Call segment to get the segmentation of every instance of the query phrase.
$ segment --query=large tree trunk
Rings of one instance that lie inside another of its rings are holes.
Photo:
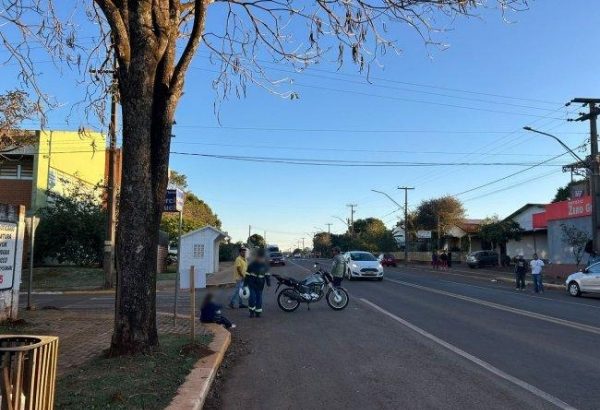
[[[117,236],[117,260],[118,276],[114,333],[111,345],[111,355],[117,355],[148,351],[158,344],[156,317],[156,270],[158,234],[168,179],[168,162],[173,114],[175,105],[162,81],[164,77],[164,61],[153,63],[154,54],[149,48],[145,51],[140,47],[132,56],[132,63],[127,73],[119,78],[122,98],[123,128],[123,163]],[[134,61],[141,58],[144,63]]]

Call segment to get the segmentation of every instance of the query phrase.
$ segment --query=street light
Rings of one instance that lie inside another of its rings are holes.
[[[581,159],[573,150],[557,137],[551,134],[534,129],[528,126],[523,127],[524,130],[536,133],[550,137],[554,139],[574,157],[580,163],[584,165],[584,166],[580,168],[585,168],[590,176],[590,194],[591,198],[592,212],[593,244],[594,250],[598,252],[598,247],[600,243],[600,232],[598,228],[598,222],[600,218],[598,214],[599,210],[597,198],[596,199],[599,189],[599,185],[600,175],[597,156],[598,154],[597,137],[595,129],[595,118],[591,126],[592,127],[591,146],[591,153],[589,161]],[[562,167],[564,172],[566,167]]]
[[[385,196],[390,200],[396,205],[397,205],[399,209],[402,209],[402,205],[400,204],[396,201],[389,195],[386,193],[385,192],[373,189],[371,189],[371,191],[377,193],[381,194]]]
[[[549,133],[537,130],[529,126],[527,126],[523,127],[524,130],[536,133],[550,137],[557,141],[560,145],[564,148],[578,161],[583,163],[587,163],[582,158],[578,156],[575,152],[560,139],[554,135],[553,135]]]

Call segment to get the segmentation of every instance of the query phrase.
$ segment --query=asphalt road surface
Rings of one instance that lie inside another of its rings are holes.
[[[573,298],[556,291],[539,295],[517,292],[509,286],[470,278],[461,274],[437,274],[399,267],[387,270],[384,282],[363,281],[343,282],[352,298],[348,308],[341,312],[332,311],[323,300],[307,310],[304,304],[294,313],[284,313],[277,307],[273,290],[266,290],[264,318],[251,320],[240,310],[227,312],[238,325],[237,331],[241,338],[250,342],[250,353],[239,358],[233,368],[227,370],[221,393],[223,409],[348,409],[453,408],[458,409],[599,408],[600,399],[600,298]],[[306,275],[311,268],[312,261],[296,260],[290,266],[273,269],[299,277]]]
[[[600,297],[573,298],[560,291],[549,291],[541,295],[517,292],[511,286],[473,278],[462,273],[435,273],[420,269],[398,267],[386,270],[385,281],[344,281],[343,286],[350,292],[351,302],[345,311],[332,311],[323,300],[307,309],[305,304],[293,313],[284,313],[278,308],[273,288],[264,290],[265,312],[261,319],[249,319],[245,310],[227,310],[226,314],[238,325],[235,331],[239,339],[248,342],[250,352],[237,358],[234,364],[226,370],[220,389],[221,407],[225,409],[428,409],[518,409],[565,408],[598,409],[600,400]],[[36,303],[71,309],[112,309],[112,296],[69,295],[36,295]],[[302,278],[312,269],[312,260],[291,260],[288,266],[273,268],[274,272]],[[158,293],[158,310],[172,313],[173,294]],[[189,307],[189,297],[183,293],[179,301],[179,310],[183,315]],[[230,289],[217,290],[217,297],[224,302]]]

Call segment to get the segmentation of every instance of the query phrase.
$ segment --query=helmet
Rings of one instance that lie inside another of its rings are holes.
[[[245,287],[240,288],[239,293],[240,298],[244,299],[248,299],[249,297],[249,290],[248,286],[243,286]]]

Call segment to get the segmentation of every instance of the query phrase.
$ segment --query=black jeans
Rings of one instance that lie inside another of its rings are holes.
[[[343,278],[344,277],[333,277],[333,286],[337,287],[341,286],[341,285]]]
[[[202,321],[202,323],[214,323],[219,324],[223,326],[228,329],[232,326],[232,322],[225,317],[220,315],[215,317],[213,322],[206,321]]]
[[[525,279],[525,273],[521,273],[517,272],[516,275],[516,288],[519,289],[524,289],[526,288]]]

